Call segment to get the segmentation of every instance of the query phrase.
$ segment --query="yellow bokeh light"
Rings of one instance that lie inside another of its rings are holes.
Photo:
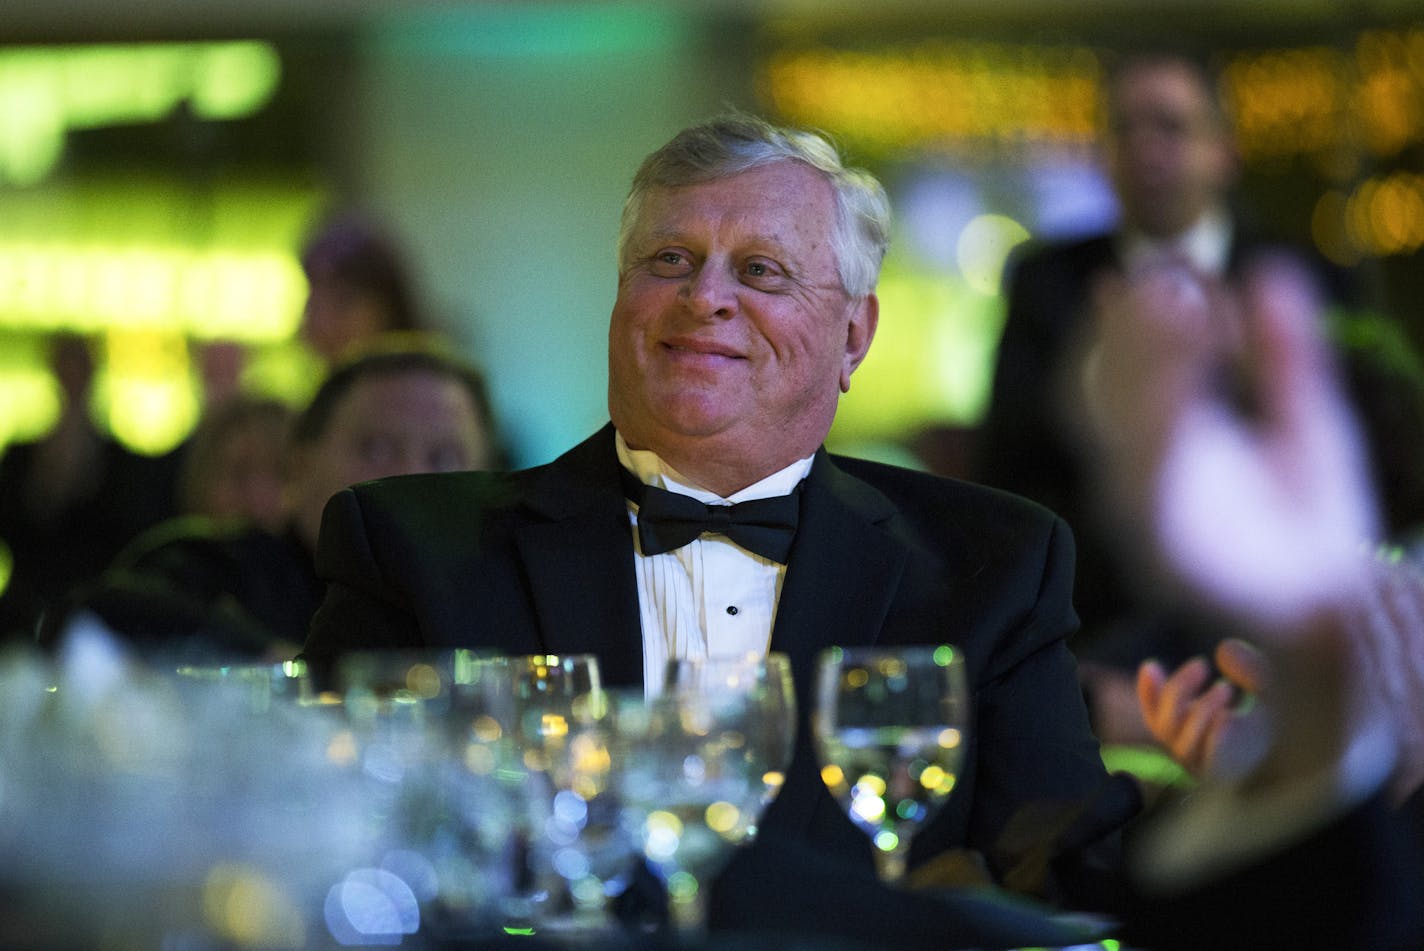
[[[443,688],[443,679],[440,673],[432,665],[421,663],[411,665],[406,674],[406,686],[415,695],[422,698],[429,699],[439,696]]]
[[[569,731],[569,726],[566,716],[554,713],[543,713],[540,718],[539,734],[547,738],[565,737]]]
[[[358,758],[358,746],[354,734],[350,731],[340,731],[331,738],[326,747],[326,756],[329,762],[339,765],[348,766],[354,764]]]
[[[472,774],[483,776],[488,775],[493,772],[496,762],[496,758],[492,749],[480,743],[470,743],[465,745],[464,762],[466,770]]]
[[[861,150],[887,153],[928,148],[973,158],[971,149],[1022,148],[1027,143],[1089,149],[1095,137],[1099,64],[1096,54],[1087,48],[960,42],[932,39],[878,50],[840,50],[822,46],[784,50],[769,58],[759,78],[760,93],[786,118],[800,125],[832,129]]]
[[[931,765],[922,771],[919,780],[923,787],[938,795],[945,795],[952,789],[956,780],[955,775],[936,765]]]
[[[1411,254],[1424,246],[1424,176],[1402,171],[1383,177],[1373,177],[1360,184],[1344,202],[1343,216],[1345,237],[1349,247],[1357,247],[1372,255],[1383,256]],[[1317,206],[1317,215],[1324,213]]]
[[[608,748],[603,741],[594,736],[584,734],[576,737],[571,745],[571,757],[574,770],[578,773],[591,776],[596,775],[604,775],[610,772],[612,765],[612,757]]]
[[[831,789],[837,789],[845,783],[845,777],[841,768],[833,764],[827,764],[821,768],[821,777],[824,784]]]
[[[929,39],[868,50],[810,46],[785,49],[768,58],[757,81],[760,94],[772,109],[792,123],[831,130],[858,151],[898,158],[923,150],[958,162],[992,162],[1001,152],[1027,157],[1042,151],[1089,154],[1102,135],[1102,68],[1097,51],[1084,47]],[[1233,119],[1239,148],[1248,161],[1268,161],[1353,147],[1353,136],[1362,133],[1367,147],[1379,156],[1391,156],[1424,139],[1424,28],[1407,30],[1369,30],[1358,35],[1354,50],[1319,45],[1235,52],[1221,72],[1222,97]]]
[[[741,813],[735,805],[725,802],[714,802],[707,807],[704,814],[704,820],[708,828],[715,832],[724,835],[731,832],[738,827],[741,819]]]
[[[940,732],[937,738],[937,744],[944,749],[953,749],[958,747],[962,741],[962,734],[960,730],[956,728],[951,727],[945,729]]]
[[[472,732],[481,742],[491,743],[500,739],[504,733],[500,723],[493,717],[485,714],[477,717],[472,724]]]
[[[876,797],[881,797],[886,793],[887,785],[883,778],[874,774],[866,774],[859,779],[855,787],[856,796],[864,795]]]
[[[224,864],[211,869],[204,882],[202,897],[205,920],[216,935],[242,948],[297,949],[306,946],[305,925],[300,911],[286,892],[256,869],[244,866]]]

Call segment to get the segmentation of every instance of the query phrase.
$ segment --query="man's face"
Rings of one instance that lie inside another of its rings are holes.
[[[610,326],[610,414],[631,447],[652,449],[688,475],[698,474],[697,460],[715,459],[745,472],[747,485],[815,450],[828,432],[839,396],[867,351],[876,323],[876,298],[851,299],[843,289],[830,239],[835,216],[834,194],[827,180],[806,165],[788,160],[701,185],[649,190],[630,236]],[[744,486],[706,486],[726,493]]]
[[[458,381],[430,371],[414,370],[358,380],[337,407],[324,434],[314,443],[297,449],[291,486],[298,530],[314,547],[325,502],[336,492],[356,482],[402,474],[487,468],[490,464],[490,442],[470,394]]]
[[[1202,78],[1186,64],[1163,61],[1133,65],[1115,79],[1109,106],[1108,164],[1127,224],[1159,238],[1173,237],[1191,226],[1207,208],[1221,201],[1235,174],[1234,156],[1223,120],[1213,108],[1212,92],[1204,87]]]

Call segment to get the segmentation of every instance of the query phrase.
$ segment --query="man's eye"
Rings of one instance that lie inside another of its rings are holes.
[[[650,269],[653,274],[664,277],[676,277],[685,275],[691,269],[691,263],[686,254],[676,250],[662,250],[653,255],[651,259]]]
[[[754,260],[746,263],[742,269],[746,277],[757,280],[765,280],[780,277],[783,273],[774,263],[762,260]]]

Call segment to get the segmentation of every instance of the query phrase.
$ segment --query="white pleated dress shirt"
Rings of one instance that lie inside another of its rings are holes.
[[[627,503],[633,537],[644,656],[645,687],[649,694],[659,692],[667,659],[767,653],[786,566],[750,552],[721,535],[706,533],[684,547],[653,556],[643,555],[637,533],[637,504]],[[811,455],[726,498],[694,485],[651,451],[631,450],[619,433],[615,443],[620,462],[642,482],[713,504],[730,504],[788,494],[808,475],[813,459]]]

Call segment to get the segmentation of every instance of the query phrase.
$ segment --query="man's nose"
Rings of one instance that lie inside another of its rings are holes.
[[[737,295],[740,285],[729,266],[713,261],[705,261],[692,272],[683,283],[679,293],[689,310],[700,319],[711,319],[729,316],[737,308]]]

